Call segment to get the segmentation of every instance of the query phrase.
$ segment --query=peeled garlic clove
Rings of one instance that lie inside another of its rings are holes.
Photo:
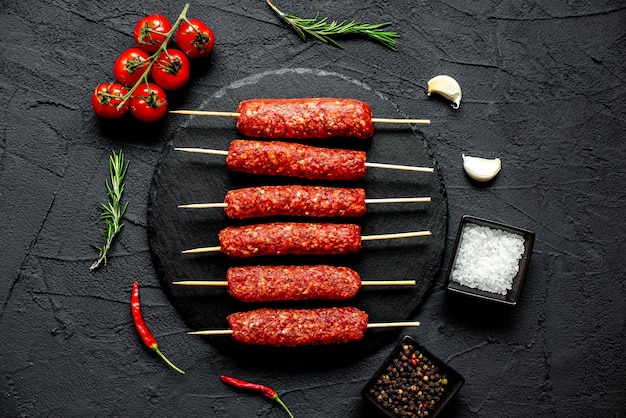
[[[472,178],[478,181],[487,181],[493,179],[498,174],[501,169],[501,161],[499,158],[489,159],[478,157],[467,156],[463,153],[463,166],[466,173]]]
[[[452,106],[455,110],[459,108],[462,96],[461,88],[458,82],[452,77],[445,75],[439,75],[428,80],[428,89],[427,93],[429,97],[433,93],[437,93],[452,101]]]

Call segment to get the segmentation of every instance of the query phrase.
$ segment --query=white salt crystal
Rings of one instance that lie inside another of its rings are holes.
[[[524,239],[521,235],[498,229],[491,228],[475,224],[469,223],[464,227],[454,267],[451,274],[451,280],[465,286],[493,293],[504,295],[512,288],[513,279],[519,270],[519,260],[523,257],[524,247]]]

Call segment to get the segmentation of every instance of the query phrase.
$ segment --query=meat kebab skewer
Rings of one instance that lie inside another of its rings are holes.
[[[242,302],[262,302],[285,301],[318,300],[343,300],[355,297],[362,286],[396,286],[401,285],[415,286],[415,280],[396,280],[362,281],[358,273],[350,268],[325,265],[312,265],[310,266],[254,266],[232,267],[227,270],[226,281],[183,281],[173,282],[174,285],[199,286],[226,286],[230,296]]]
[[[366,153],[362,151],[316,147],[294,143],[275,141],[233,140],[228,151],[211,149],[176,147],[176,151],[226,156],[226,163],[228,171],[260,175],[267,175],[293,177],[315,180],[359,180],[364,178],[367,168],[379,168],[430,173],[434,172],[434,168],[366,162]]]
[[[193,254],[211,252],[221,252],[229,257],[238,258],[244,258],[258,256],[283,255],[291,254],[298,255],[345,254],[354,253],[360,250],[362,241],[431,236],[431,231],[407,232],[403,233],[361,236],[361,226],[354,224],[315,223],[279,222],[262,224],[239,226],[229,226],[221,230],[219,234],[219,246],[197,248],[182,251],[183,254]]]
[[[341,308],[291,309],[281,309],[263,308],[246,312],[239,312],[231,314],[226,318],[230,329],[196,331],[188,332],[193,335],[230,335],[236,341],[247,344],[256,345],[265,345],[279,347],[292,347],[341,343],[361,340],[364,336],[366,329],[373,328],[420,326],[420,322],[410,322],[368,323],[368,313],[350,306]]]
[[[169,113],[202,116],[221,116],[238,118],[236,126],[239,132],[249,137],[305,139],[340,137],[371,138],[374,134],[374,123],[403,124],[430,124],[430,119],[411,119],[373,118],[370,106],[365,102],[354,99],[326,98],[297,98],[293,99],[253,99],[241,101],[235,112],[200,111],[188,110],[174,110]]]
[[[431,197],[366,199],[365,190],[361,188],[346,188],[292,185],[294,186],[268,186],[250,187],[228,191],[222,203],[200,203],[179,205],[178,208],[196,209],[223,208],[227,216],[232,219],[244,219],[260,217],[283,216],[332,217],[359,217],[366,214],[366,204],[431,202]]]

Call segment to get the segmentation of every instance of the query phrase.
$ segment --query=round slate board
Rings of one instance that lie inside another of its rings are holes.
[[[186,256],[180,251],[192,248],[219,245],[218,234],[223,227],[245,222],[228,220],[222,209],[178,209],[177,205],[185,203],[221,202],[228,190],[255,185],[300,184],[325,184],[277,177],[258,177],[227,172],[224,156],[193,154],[175,151],[173,147],[197,147],[227,150],[231,140],[242,137],[236,131],[234,117],[185,117],[184,121],[164,150],[155,173],[150,193],[148,224],[150,248],[161,285],[190,329],[228,329],[227,314],[264,307],[292,307],[355,306],[368,312],[371,322],[387,322],[413,319],[440,266],[445,245],[447,228],[447,202],[442,177],[422,133],[429,127],[416,128],[409,125],[377,125],[375,137],[368,141],[345,138],[308,141],[309,145],[359,149],[367,151],[367,161],[383,163],[436,167],[434,174],[370,168],[364,181],[353,183],[325,183],[339,186],[364,187],[368,198],[430,196],[432,203],[371,205],[362,219],[332,219],[333,222],[354,222],[361,225],[363,235],[431,230],[431,237],[364,242],[361,253],[344,256],[289,256],[231,260],[219,252]],[[190,287],[171,285],[174,280],[224,280],[229,266],[259,264],[319,264],[346,265],[356,270],[364,280],[416,280],[416,287],[364,287],[355,299],[331,303],[319,301],[266,304],[245,304],[232,299],[224,287]],[[369,102],[375,117],[404,118],[408,116],[380,94],[363,84],[339,74],[307,69],[287,69],[258,74],[236,82],[212,95],[201,105],[204,110],[234,111],[241,100],[259,97],[349,97]],[[235,342],[228,336],[204,337],[217,349],[240,360],[260,361],[271,367],[297,367],[319,369],[358,359],[381,344],[397,336],[398,329],[370,329],[362,341],[348,344],[287,349],[243,345]],[[262,219],[245,223],[268,222],[276,219]]]

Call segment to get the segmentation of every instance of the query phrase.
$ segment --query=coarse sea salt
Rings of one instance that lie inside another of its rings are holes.
[[[519,261],[522,257],[524,252],[524,239],[521,235],[468,222],[463,229],[461,240],[457,253],[454,267],[451,273],[451,280],[464,286],[498,294],[505,295],[512,288],[513,280],[519,269]]]

